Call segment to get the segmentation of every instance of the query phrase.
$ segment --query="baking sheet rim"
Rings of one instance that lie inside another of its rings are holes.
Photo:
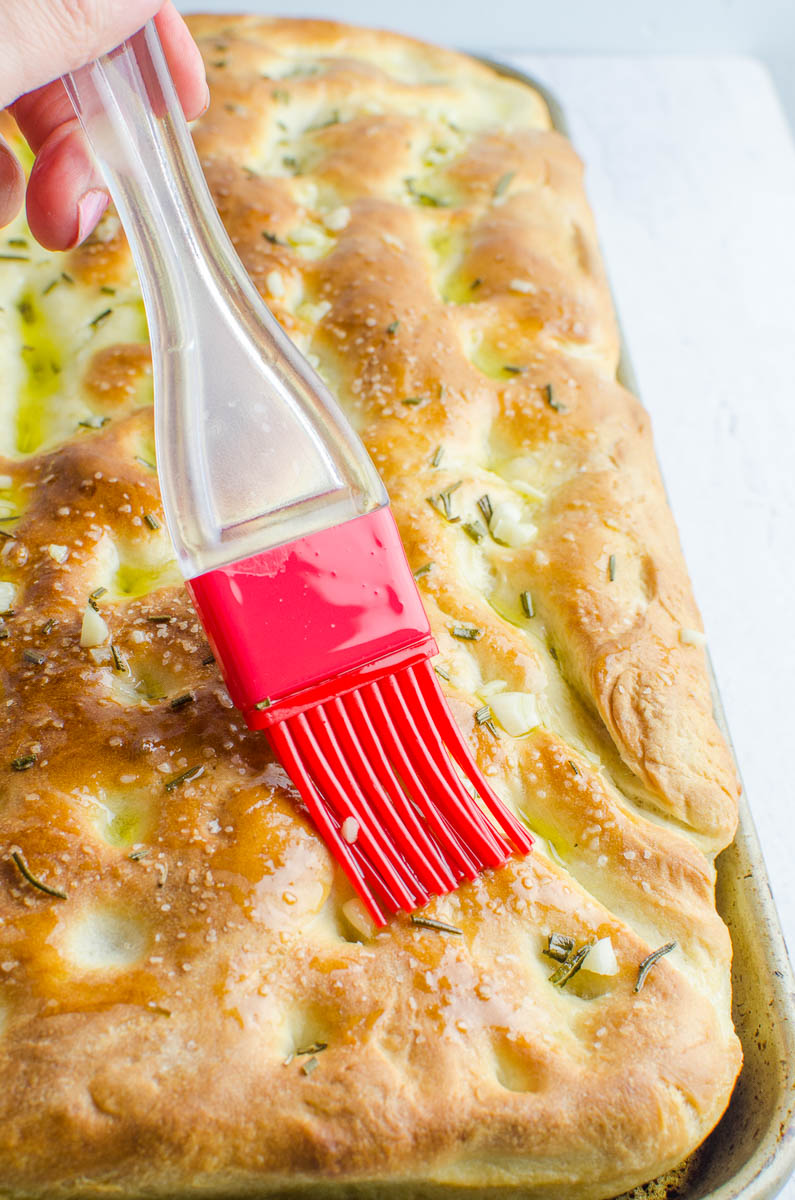
[[[795,1072],[795,981],[756,830],[743,786],[739,803],[739,823],[733,846],[719,856],[716,863],[719,876],[729,870],[726,859],[727,851],[733,848],[739,866],[748,865],[751,877],[733,880],[743,886],[750,909],[756,909],[764,952],[763,956],[770,982],[772,1003],[779,1020],[781,1038],[786,1054],[773,1103],[771,1117],[755,1148],[741,1168],[729,1179],[708,1193],[701,1193],[698,1200],[773,1200],[795,1169],[795,1092],[792,1085]],[[535,77],[505,61],[473,53],[473,57],[503,75],[517,80],[535,89],[546,103],[555,129],[570,138],[565,109],[553,91]],[[613,305],[619,330],[620,358],[617,374],[619,381],[636,395],[640,394],[620,319],[619,311],[613,294]],[[730,748],[737,771],[741,777],[712,662],[708,653],[708,667],[716,720]],[[727,920],[736,953],[734,926]],[[736,1088],[727,1113],[736,1101]],[[687,1193],[681,1193],[681,1200],[688,1200]]]

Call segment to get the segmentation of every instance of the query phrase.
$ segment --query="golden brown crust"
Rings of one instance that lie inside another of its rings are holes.
[[[435,564],[420,578],[454,709],[488,776],[539,836],[534,853],[430,906],[463,932],[459,938],[397,921],[373,940],[349,921],[350,890],[298,808],[286,777],[231,707],[174,567],[160,509],[151,429],[151,373],[139,295],[119,224],[109,215],[87,247],[62,257],[29,246],[0,266],[1,352],[8,384],[0,419],[0,504],[22,517],[3,524],[0,582],[13,584],[1,642],[0,772],[5,772],[0,828],[0,1194],[18,1197],[253,1195],[369,1180],[375,1196],[493,1185],[499,1194],[600,1200],[672,1167],[702,1139],[725,1107],[741,1058],[729,1017],[729,938],[714,909],[712,856],[733,834],[738,784],[712,716],[699,620],[659,478],[645,412],[615,381],[619,339],[576,158],[533,91],[463,57],[399,37],[326,22],[200,16],[193,20],[213,81],[213,105],[194,133],[220,211],[255,283],[351,414],[385,479],[412,565]],[[584,970],[556,989],[543,950],[550,932],[611,939],[620,971],[609,978]],[[535,697],[542,722],[523,738],[472,720],[492,683]],[[88,596],[96,589],[109,640],[81,649],[81,623]],[[678,941],[635,994],[638,966],[654,947]],[[66,900],[36,890],[22,875],[13,852]],[[462,620],[483,631],[475,642],[452,636]],[[487,494],[495,514],[489,530],[477,501]]]

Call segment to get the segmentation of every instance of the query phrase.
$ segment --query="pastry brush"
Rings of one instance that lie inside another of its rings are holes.
[[[409,912],[532,846],[532,838],[484,779],[446,703],[429,660],[438,652],[382,484],[363,446],[327,389],[275,320],[248,277],[215,210],[152,22],[118,49],[64,79],[122,221],[140,276],[153,353],[156,445],[165,519],[186,584],[232,698],[250,728],[264,731],[334,857],[339,861],[378,926],[399,909]]]

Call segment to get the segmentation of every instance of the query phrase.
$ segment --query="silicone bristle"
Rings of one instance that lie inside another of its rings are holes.
[[[379,927],[385,923],[385,913],[424,906],[430,896],[446,893],[487,867],[499,867],[510,857],[511,845],[522,854],[532,847],[532,838],[486,783],[450,712],[428,662],[409,667],[273,723],[268,731],[275,750],[302,795],[310,815]],[[502,830],[497,829],[458,775],[456,763]]]

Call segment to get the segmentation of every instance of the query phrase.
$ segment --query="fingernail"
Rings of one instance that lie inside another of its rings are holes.
[[[109,204],[109,197],[107,193],[99,189],[93,189],[85,194],[78,203],[78,231],[75,245],[80,245],[91,233]]]
[[[208,110],[210,106],[211,98],[210,90],[208,85],[206,85],[206,96],[204,104],[200,113],[199,112],[199,117],[203,116]]]

